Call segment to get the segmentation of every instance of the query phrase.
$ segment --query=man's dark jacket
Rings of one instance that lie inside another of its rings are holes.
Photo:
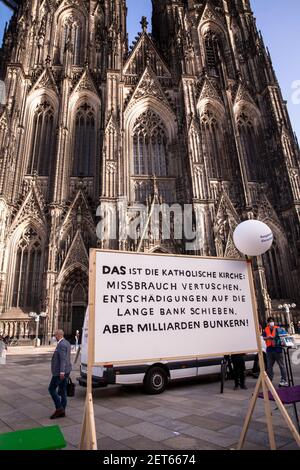
[[[72,371],[71,358],[71,345],[67,340],[63,339],[57,344],[57,346],[52,357],[51,364],[51,371],[53,376],[59,376],[61,372],[68,374]]]

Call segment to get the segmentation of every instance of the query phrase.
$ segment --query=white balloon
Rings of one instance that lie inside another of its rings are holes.
[[[263,254],[267,252],[271,247],[273,243],[274,238],[273,234],[271,230],[265,223],[255,220],[248,220],[248,221],[241,223],[236,229],[233,236],[235,245],[238,250],[242,253],[249,256],[258,256]]]

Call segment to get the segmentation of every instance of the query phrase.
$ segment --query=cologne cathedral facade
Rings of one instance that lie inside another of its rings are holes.
[[[153,0],[152,33],[148,32],[147,19],[142,18],[141,31],[129,49],[126,25],[127,9],[126,0],[23,0],[19,5],[5,31],[0,64],[0,79],[5,82],[6,98],[0,109],[0,333],[21,339],[33,335],[33,327],[28,312],[47,312],[47,318],[42,325],[44,334],[51,335],[58,326],[71,336],[81,327],[88,298],[89,249],[93,247],[132,251],[140,247],[143,251],[225,257],[240,257],[233,243],[233,231],[241,221],[256,218],[268,224],[274,233],[275,240],[272,249],[253,263],[261,321],[271,312],[275,313],[280,302],[300,302],[300,210],[299,149],[268,51],[257,28],[249,0]],[[151,204],[155,197],[166,204],[190,204],[202,230],[202,245],[187,253],[184,240],[162,240],[159,233],[136,241],[119,237],[115,240],[96,238],[97,208],[107,204],[117,207],[120,200],[126,201],[127,220],[133,217],[137,203]]]

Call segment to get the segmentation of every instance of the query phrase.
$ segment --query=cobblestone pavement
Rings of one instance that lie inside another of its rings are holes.
[[[238,440],[256,381],[251,377],[247,378],[248,391],[233,391],[233,382],[227,382],[224,395],[219,395],[220,385],[215,377],[171,384],[163,395],[151,396],[143,394],[141,388],[137,386],[124,387],[114,386],[94,391],[94,405],[99,449],[108,450],[220,450],[236,448]],[[37,350],[33,348],[11,348],[6,365],[0,365],[0,433],[54,424],[49,418],[53,411],[53,405],[47,390],[50,378],[51,348]],[[66,418],[57,421],[63,432],[69,449],[76,449],[79,441],[85,396],[85,390],[77,385],[75,398],[69,399]],[[245,448],[253,450],[268,449],[268,440],[262,400],[258,400]],[[298,448],[276,407],[273,403],[272,406],[278,449],[291,450]],[[294,373],[297,384],[300,380],[300,365],[294,365]],[[78,376],[79,365],[75,365],[73,379]],[[293,409],[289,407],[290,414],[293,418]],[[278,383],[278,374],[274,383]]]

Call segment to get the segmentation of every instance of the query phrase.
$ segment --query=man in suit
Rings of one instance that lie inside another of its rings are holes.
[[[64,339],[64,332],[61,330],[57,330],[55,334],[57,345],[51,360],[51,366],[52,378],[48,390],[54,402],[56,410],[50,419],[65,418],[65,411],[67,403],[67,385],[70,373],[72,369],[71,362],[71,346],[69,342]]]

